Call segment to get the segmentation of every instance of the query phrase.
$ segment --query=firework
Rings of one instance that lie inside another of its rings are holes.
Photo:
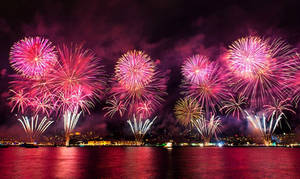
[[[121,117],[122,117],[126,110],[126,109],[123,103],[114,96],[113,95],[113,99],[107,101],[107,105],[108,104],[110,105],[105,107],[102,109],[109,111],[103,116],[107,116],[107,115],[111,117],[111,119],[114,115],[114,114],[118,112],[120,116]]]
[[[21,116],[23,117],[18,119],[18,120],[22,125],[24,129],[24,130],[30,139],[31,143],[32,142],[36,139],[43,133],[44,133],[47,128],[53,123],[53,121],[49,121],[45,116],[40,122],[38,116],[39,115],[30,118],[30,119],[26,116]]]
[[[31,99],[30,105],[33,109],[34,112],[35,110],[35,115],[38,115],[40,113],[45,114],[49,117],[54,107],[53,100],[52,100],[53,98],[51,94],[47,93],[45,93],[41,98],[37,97]]]
[[[300,98],[300,59],[299,61],[300,57],[299,54],[297,54],[292,58],[293,63],[291,63],[291,68],[289,78],[287,78],[287,84],[289,90],[290,88],[291,95],[291,99],[295,104],[297,108]]]
[[[127,120],[127,123],[130,125],[132,133],[134,134],[135,138],[137,144],[141,144],[143,139],[143,138],[152,125],[156,118],[156,116],[152,121],[149,119],[147,119],[143,122],[140,117],[138,121],[135,116],[134,114],[133,119],[133,121]]]
[[[204,144],[208,144],[209,143],[211,138],[215,135],[216,137],[216,133],[219,132],[220,132],[221,121],[220,121],[219,117],[214,117],[216,116],[212,115],[209,120],[206,120],[203,116],[199,116],[201,117],[197,119],[192,121],[193,125],[194,125],[199,133],[202,137],[204,141]]]
[[[70,137],[70,133],[72,132],[75,127],[82,112],[72,111],[68,111],[64,112],[63,118],[64,122],[64,127],[66,138],[66,146],[69,146]]]
[[[295,49],[292,48],[282,40],[278,39],[273,40],[271,39],[264,39],[257,37],[249,36],[251,37],[241,38],[234,42],[229,48],[227,62],[228,67],[234,74],[231,79],[231,83],[233,90],[248,98],[250,101],[250,106],[253,108],[260,108],[273,97],[278,99],[282,99],[287,95],[287,91],[284,90],[286,78],[288,78],[289,65],[291,57],[295,55]]]
[[[229,53],[230,57],[228,61],[229,65],[229,68],[238,76],[242,78],[251,79],[256,78],[256,76],[260,74],[267,73],[270,65],[271,56],[270,56],[267,42],[262,39],[258,37],[253,37],[252,36],[248,37],[239,39],[232,44],[229,48],[230,48]]]
[[[267,116],[271,117],[273,114],[274,112],[275,118],[278,118],[281,114],[285,117],[286,117],[284,113],[288,111],[293,113],[296,114],[294,110],[292,108],[294,107],[289,103],[290,99],[280,100],[273,98],[273,103],[271,104],[264,105],[265,111]]]
[[[280,100],[273,98],[273,100],[271,104],[264,105],[264,110],[266,113],[268,120],[269,118],[269,121],[273,114],[273,112],[275,116],[273,117],[278,118],[282,113],[283,118],[290,129],[290,126],[287,120],[287,115],[286,117],[285,112],[291,112],[295,114],[297,113],[292,109],[293,107],[293,105],[289,103],[290,99],[289,98],[284,100]],[[282,127],[281,123],[282,121],[282,119],[279,123],[280,127]]]
[[[122,86],[131,91],[135,91],[140,89],[147,85],[152,79],[155,73],[154,64],[151,60],[150,57],[143,52],[141,51],[137,51],[133,50],[135,51],[130,51],[123,55],[118,61],[115,69],[116,73],[116,77],[118,81]]]
[[[210,64],[207,57],[199,55],[194,55],[196,56],[189,57],[184,63],[182,67],[182,71],[183,75],[187,81],[198,84],[201,82],[206,80],[207,79],[211,69]]]
[[[11,49],[10,56],[10,62],[13,68],[22,75],[29,78],[38,78],[44,75],[54,66],[57,60],[55,48],[49,40],[44,38],[36,37],[30,37],[21,40],[13,45]]]
[[[265,114],[262,114],[262,117],[260,117],[256,115],[255,116],[249,115],[249,114],[246,110],[245,112],[247,115],[247,119],[250,123],[252,127],[256,130],[258,130],[260,134],[264,139],[266,145],[268,145],[271,143],[271,139],[272,135],[277,127],[282,116],[282,114],[281,114],[277,117],[275,117],[275,112],[272,113],[272,116],[271,116],[269,121],[267,121],[267,119],[265,116]]]
[[[40,114],[49,116],[52,111],[54,110],[55,104],[53,103],[54,99],[54,95],[49,90],[46,83],[47,83],[43,78],[37,79],[27,79],[22,77],[18,75],[14,75],[14,81],[10,82],[11,84],[10,88],[11,96],[9,99],[12,102],[13,106],[11,111],[14,111],[16,109],[23,114],[27,112],[35,113],[33,114],[35,115]]]
[[[155,64],[149,59],[151,58],[147,55],[140,51],[129,51],[118,60],[117,65],[115,69],[115,77],[111,80],[112,86],[110,93],[114,99],[107,100],[111,102],[116,102],[121,104],[122,108],[125,108],[128,116],[132,116],[134,113],[140,117],[145,118],[149,117],[161,104],[163,100],[163,96],[166,95],[166,87],[167,78],[155,68]],[[112,106],[105,109],[111,114],[114,116],[115,112],[111,113],[110,112],[120,110],[119,106],[115,104],[109,104]]]
[[[10,97],[10,100],[13,104],[11,112],[17,107],[18,111],[21,111],[22,114],[24,114],[24,112],[27,107],[29,103],[29,101],[28,94],[24,93],[24,91],[22,90],[17,91],[11,90],[9,91],[13,93],[13,95],[14,96]]]
[[[187,126],[192,121],[201,117],[203,113],[202,112],[201,107],[197,101],[191,98],[185,98],[183,99],[179,99],[176,104],[175,107],[175,115],[176,117],[182,125]]]
[[[234,117],[236,117],[239,121],[241,116],[242,118],[244,113],[244,108],[247,103],[247,99],[244,97],[239,95],[236,99],[235,97],[231,95],[231,97],[228,101],[224,101],[223,103],[223,107],[219,110],[224,110],[227,116],[230,114]]]
[[[63,111],[76,109],[78,107],[89,112],[88,109],[93,103],[94,99],[97,99],[101,97],[103,93],[105,84],[104,79],[102,68],[97,62],[97,59],[93,53],[87,50],[85,50],[80,46],[72,46],[70,49],[66,46],[62,46],[58,51],[59,62],[58,64],[47,77],[50,85],[51,91],[58,96],[58,103],[62,103],[59,107],[66,107],[66,104],[71,108],[67,109],[60,109]]]
[[[228,88],[228,85],[226,81],[227,77],[227,73],[219,64],[215,63],[210,63],[210,69],[207,74],[205,80],[201,81],[197,83],[190,82],[185,80],[183,83],[183,87],[184,91],[182,93],[186,96],[195,99],[197,99],[201,107],[205,110],[206,114],[208,114],[211,112],[216,112],[216,107],[220,107],[221,105],[221,101],[226,99],[229,98],[230,94],[231,94]]]

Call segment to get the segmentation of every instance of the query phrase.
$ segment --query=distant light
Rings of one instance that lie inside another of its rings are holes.
[[[220,142],[218,143],[217,144],[218,147],[223,147],[224,146],[224,142]]]

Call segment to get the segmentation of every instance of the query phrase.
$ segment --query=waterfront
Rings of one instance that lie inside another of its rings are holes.
[[[300,174],[300,148],[269,148],[265,147],[255,148],[224,148],[210,147],[206,148],[196,147],[182,147],[170,149],[155,147],[73,147],[46,147],[34,148],[11,147],[0,149],[0,158],[1,156],[0,168],[1,178],[94,178],[96,177],[117,178],[199,178],[297,178]]]

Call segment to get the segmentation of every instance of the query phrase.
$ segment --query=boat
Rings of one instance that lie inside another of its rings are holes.
[[[29,143],[30,144],[25,143],[23,144],[21,144],[20,147],[31,148],[38,148],[39,146],[38,145]]]
[[[8,145],[4,144],[0,144],[0,148],[5,148],[10,147]]]

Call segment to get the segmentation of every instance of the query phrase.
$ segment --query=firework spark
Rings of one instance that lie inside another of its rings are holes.
[[[191,98],[185,98],[183,99],[179,99],[176,104],[175,107],[175,115],[176,117],[182,125],[186,126],[189,124],[194,120],[200,118],[203,113],[201,109],[202,109],[198,102],[195,100]]]
[[[261,107],[273,97],[278,99],[282,99],[287,95],[287,91],[284,90],[286,78],[288,77],[289,65],[291,57],[296,53],[295,49],[293,49],[281,39],[264,39],[257,37],[251,36],[239,39],[232,44],[229,48],[227,62],[228,67],[234,74],[231,79],[231,84],[235,92],[238,92],[249,99],[251,108],[257,108]]]
[[[206,120],[202,115],[201,117],[197,119],[192,121],[193,124],[196,128],[199,133],[202,137],[204,141],[205,144],[207,144],[209,143],[211,138],[215,135],[216,137],[217,132],[220,132],[221,121],[219,117],[214,117],[216,116],[212,115],[209,120]]]
[[[135,137],[136,143],[141,145],[143,138],[152,125],[156,118],[156,116],[152,121],[149,119],[147,119],[143,122],[140,117],[138,121],[135,116],[134,114],[133,119],[133,121],[127,120],[127,122],[130,126],[131,130]]]
[[[44,38],[36,37],[28,37],[30,38],[25,38],[14,44],[11,49],[10,56],[10,62],[12,67],[18,72],[24,76],[30,78],[38,78],[42,76],[50,70],[54,66],[57,61],[57,58],[55,48],[49,40]]]
[[[30,119],[26,116],[21,116],[23,117],[18,119],[18,120],[22,125],[24,129],[24,130],[30,139],[31,143],[32,142],[36,139],[42,134],[46,131],[46,129],[54,122],[48,120],[47,117],[44,117],[40,122],[38,116],[39,115],[30,118]]]
[[[231,97],[228,101],[224,101],[223,103],[223,107],[219,110],[224,110],[227,116],[230,114],[234,117],[236,117],[239,121],[241,117],[243,117],[244,112],[244,108],[247,103],[247,99],[244,97],[239,95],[236,99],[235,97],[231,95]]]
[[[277,127],[281,119],[282,115],[281,113],[278,117],[275,117],[275,113],[274,111],[269,121],[267,121],[267,119],[265,116],[265,114],[262,114],[262,117],[257,116],[257,115],[254,116],[250,115],[246,110],[245,112],[247,115],[247,119],[250,123],[251,125],[254,129],[259,131],[261,136],[263,137],[266,145],[268,145],[271,143],[271,139],[272,135]]]

